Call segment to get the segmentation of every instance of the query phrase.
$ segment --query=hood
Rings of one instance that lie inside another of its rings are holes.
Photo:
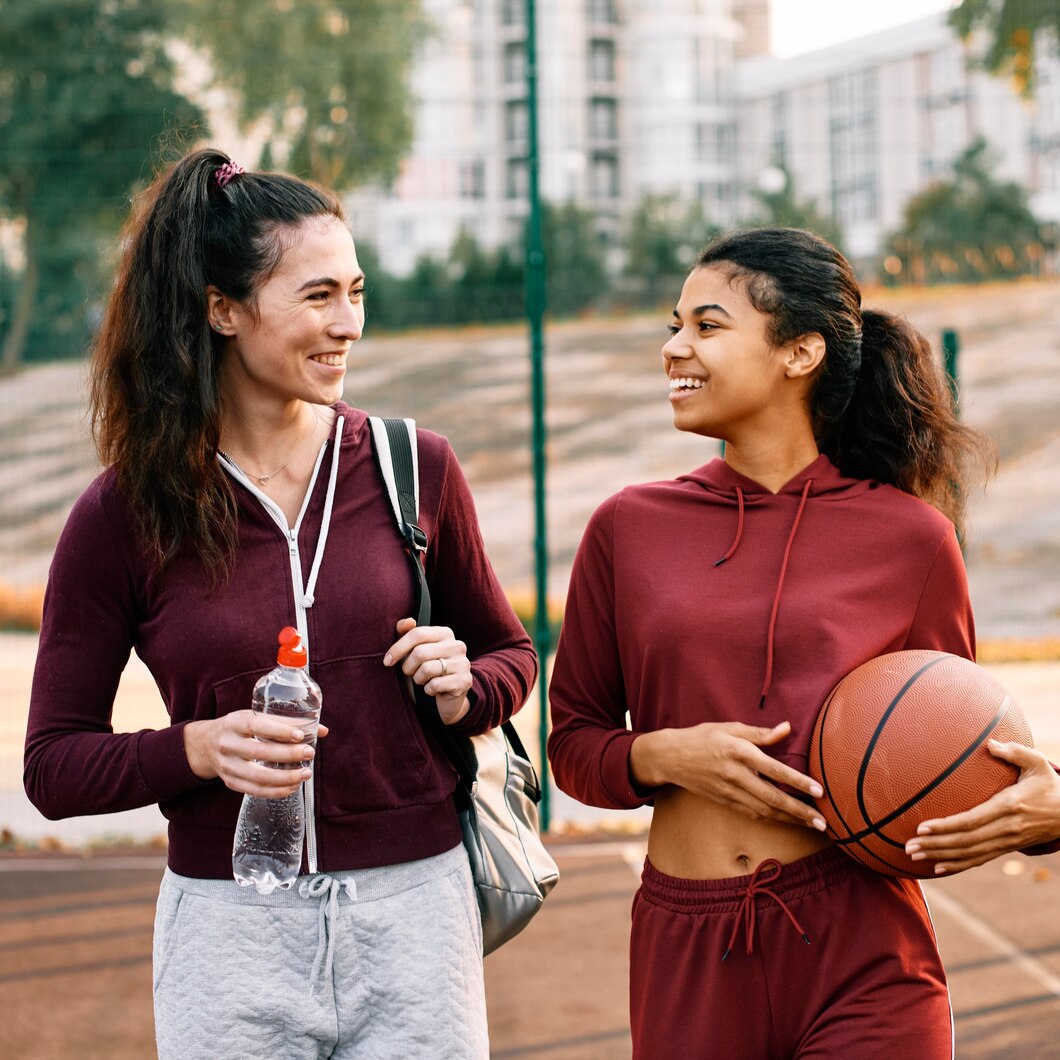
[[[747,504],[768,502],[770,497],[803,493],[807,481],[812,480],[812,496],[814,500],[835,500],[862,493],[874,485],[870,481],[843,476],[826,455],[820,454],[817,458],[794,476],[774,494],[764,486],[734,470],[722,458],[716,458],[700,468],[678,477],[678,481],[695,483],[714,496],[719,503],[737,505],[738,489]]]

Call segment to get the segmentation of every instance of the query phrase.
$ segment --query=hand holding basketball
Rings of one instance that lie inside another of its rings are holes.
[[[1022,770],[1018,781],[971,810],[945,818],[926,821],[919,826],[917,835],[906,844],[906,852],[914,860],[933,859],[936,873],[952,873],[983,864],[999,856],[1055,839],[1060,832],[1060,777],[1040,752],[1016,743],[999,743],[990,740],[987,748],[994,756],[1009,762]]]

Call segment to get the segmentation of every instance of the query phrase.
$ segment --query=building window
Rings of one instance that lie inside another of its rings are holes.
[[[591,81],[609,83],[615,80],[615,46],[613,41],[594,39],[589,42],[589,77]]]
[[[590,171],[590,190],[593,197],[599,199],[613,199],[619,197],[619,184],[618,161],[614,155],[600,154],[592,156]]]
[[[481,199],[485,197],[485,164],[483,160],[478,159],[462,162],[460,166],[460,197],[467,199]]]
[[[501,14],[502,24],[505,26],[516,27],[525,25],[525,0],[503,0]]]
[[[589,122],[590,139],[597,141],[612,141],[618,139],[618,123],[617,100],[610,98],[595,98],[590,101]]]
[[[512,42],[505,45],[504,52],[504,81],[508,84],[518,83],[525,80],[525,46],[520,42]]]
[[[529,114],[526,100],[514,100],[507,103],[505,109],[505,138],[508,145],[524,145],[528,139],[529,121]]]
[[[732,164],[735,160],[735,129],[731,124],[701,123],[696,125],[697,161],[722,165]]]
[[[589,21],[598,23],[611,24],[617,23],[617,16],[615,0],[587,0],[587,12]]]
[[[789,95],[785,93],[778,93],[771,97],[769,106],[770,114],[770,154],[773,164],[786,167],[788,159],[788,138],[787,133],[789,110]]]
[[[508,199],[526,199],[529,192],[529,182],[527,164],[523,159],[509,159],[507,165],[506,195]]]
[[[867,69],[832,78],[829,82],[831,193],[833,218],[842,226],[875,220],[878,216],[877,82],[875,69]]]

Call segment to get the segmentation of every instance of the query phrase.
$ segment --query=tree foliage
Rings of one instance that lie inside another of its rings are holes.
[[[27,354],[33,357],[73,356],[82,353],[86,334],[86,305],[102,281],[100,246],[114,233],[134,182],[149,174],[153,145],[164,128],[202,122],[200,111],[172,88],[173,69],[164,49],[166,18],[164,0],[4,0],[0,34],[0,217],[22,228],[25,263],[9,318],[0,323],[4,340],[0,364],[9,371]]]
[[[986,30],[989,42],[982,62],[991,72],[1011,75],[1016,91],[1025,96],[1033,94],[1034,85],[1036,44],[1043,36],[1051,33],[1054,42],[1060,41],[1060,4],[1055,0],[963,0],[949,15],[951,24],[964,39],[978,29]]]
[[[675,194],[643,196],[628,220],[624,241],[627,273],[632,275],[673,277],[685,274],[691,266],[696,253],[712,238],[720,232],[720,228],[709,221],[699,203],[687,200]]]
[[[776,189],[755,189],[754,195],[758,203],[758,209],[750,220],[751,225],[760,226],[791,227],[811,231],[842,251],[843,238],[841,228],[832,217],[819,209],[815,201],[799,199],[794,183],[789,173],[781,167],[776,167],[783,178],[783,183]]]
[[[993,163],[985,140],[979,138],[955,161],[953,180],[933,184],[907,203],[902,227],[890,237],[884,269],[891,281],[927,283],[938,282],[974,282],[1003,277],[1010,277],[1036,271],[1044,258],[1043,228],[1030,209],[1026,191],[1016,183],[998,181],[993,175]]]
[[[369,179],[393,177],[412,139],[414,103],[408,79],[416,50],[428,31],[419,0],[257,0],[178,0],[173,9],[178,12],[183,36],[206,51],[218,83],[236,93],[240,118],[245,128],[263,122],[268,136],[267,159],[287,169],[342,191]]]
[[[461,229],[445,257],[424,253],[407,276],[399,277],[386,273],[373,246],[358,242],[358,258],[366,274],[366,310],[370,326],[383,330],[454,324],[515,321],[525,314],[525,247],[484,249],[468,230]],[[542,220],[544,252],[548,266],[547,309],[554,316],[570,316],[594,305],[608,290],[608,280],[603,247],[594,231],[594,214],[571,203],[559,205],[544,203]]]

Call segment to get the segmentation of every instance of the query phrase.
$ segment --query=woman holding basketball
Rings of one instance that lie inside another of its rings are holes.
[[[630,487],[603,503],[589,523],[575,562],[551,688],[553,728],[548,752],[559,786],[585,803],[618,809],[655,804],[642,885],[634,901],[631,946],[631,1014],[635,1057],[907,1056],[910,1041],[924,1060],[952,1056],[952,1026],[946,982],[923,897],[916,882],[874,874],[834,848],[809,797],[821,794],[805,768],[815,713],[838,680],[866,660],[897,649],[934,649],[974,658],[973,621],[958,538],[968,458],[982,458],[983,442],[955,419],[945,382],[925,338],[893,315],[861,309],[860,291],[847,261],[830,245],[803,230],[763,229],[736,233],[710,244],[685,282],[662,353],[676,428],[726,442],[725,456],[675,480]],[[968,858],[981,822],[950,822],[920,840],[925,857],[943,835]],[[993,857],[1009,848],[995,834],[1012,807],[993,807]]]

